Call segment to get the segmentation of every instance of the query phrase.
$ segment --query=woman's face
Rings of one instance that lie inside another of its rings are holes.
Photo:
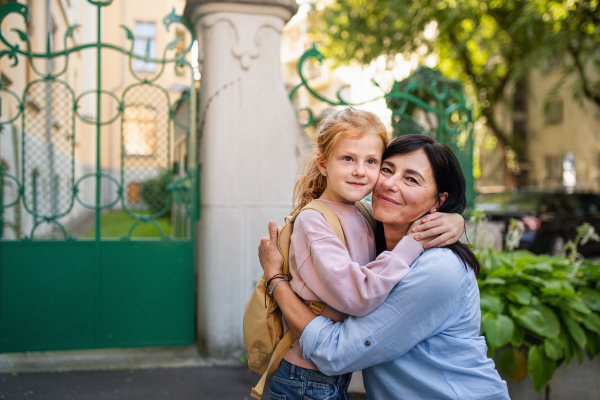
[[[391,156],[382,162],[379,176],[374,189],[372,199],[374,217],[388,227],[397,225],[406,229],[408,225],[433,209],[439,207],[440,203],[436,195],[436,185],[432,169],[428,158],[424,150],[420,149],[412,153]],[[442,194],[442,201],[446,196]]]

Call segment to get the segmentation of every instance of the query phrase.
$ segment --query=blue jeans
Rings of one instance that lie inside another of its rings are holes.
[[[294,365],[284,360],[283,359],[280,365],[274,376],[269,390],[270,394],[270,400],[348,400],[347,390],[351,379],[352,373],[335,376],[327,376],[316,370],[305,369]]]

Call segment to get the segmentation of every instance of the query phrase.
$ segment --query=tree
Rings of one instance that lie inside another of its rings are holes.
[[[566,11],[546,15],[551,33],[546,47],[551,50],[554,56],[565,59],[566,65],[563,78],[555,90],[564,84],[569,77],[575,77],[575,82],[571,89],[575,98],[579,100],[586,97],[600,107],[600,0],[577,0],[566,6]]]
[[[571,47],[581,56],[599,43],[591,39],[584,33],[598,30],[597,18],[598,0],[561,1],[535,0],[331,0],[318,14],[316,32],[322,32],[323,51],[325,55],[342,63],[354,60],[365,64],[382,55],[392,62],[397,54],[418,54],[423,59],[433,54],[438,57],[438,68],[447,76],[464,81],[475,98],[476,117],[483,117],[489,129],[497,139],[497,146],[505,161],[505,170],[509,187],[517,186],[517,178],[506,161],[508,152],[514,152],[519,160],[525,160],[525,141],[523,135],[513,135],[501,121],[502,114],[498,112],[499,106],[513,107],[512,95],[529,70],[557,52],[571,51]],[[580,73],[583,93],[600,93],[599,84],[590,84],[592,78]],[[592,19],[582,27],[577,24],[585,18]],[[570,31],[577,25],[577,34]]]

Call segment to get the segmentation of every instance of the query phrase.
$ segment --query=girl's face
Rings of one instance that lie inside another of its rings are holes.
[[[316,161],[322,174],[326,174],[327,186],[320,199],[352,204],[362,199],[372,191],[378,178],[382,154],[384,150],[384,145],[380,137],[375,134],[366,134],[359,138],[348,137],[340,140],[335,147],[329,159],[325,160],[320,158]]]

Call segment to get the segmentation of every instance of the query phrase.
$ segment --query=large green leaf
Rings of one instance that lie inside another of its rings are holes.
[[[511,340],[511,344],[514,346],[518,348],[519,347],[523,344],[526,332],[526,330],[518,325],[516,324],[515,323],[515,328],[513,334],[513,336]]]
[[[480,305],[482,309],[496,313],[501,313],[504,309],[504,304],[500,296],[490,294],[482,293],[480,300]]]
[[[581,288],[580,290],[581,296],[586,305],[593,310],[600,312],[600,293],[598,290],[594,290],[590,288]]]
[[[560,323],[554,311],[550,307],[540,304],[533,307],[537,310],[543,315],[544,321],[543,336],[550,337],[557,337],[560,332]]]
[[[528,370],[534,387],[538,392],[545,388],[551,379],[556,368],[556,362],[548,357],[546,355],[544,349],[540,346],[533,346],[529,349],[528,360]]]
[[[513,302],[524,305],[530,305],[532,295],[530,289],[523,285],[516,284],[508,287],[505,293],[506,297]]]
[[[531,307],[523,307],[519,308],[511,305],[509,307],[509,311],[511,315],[519,324],[528,329],[538,334],[543,335],[545,334],[545,321],[543,316],[541,312]]]
[[[504,375],[517,382],[518,382],[527,376],[527,360],[523,354],[515,348],[503,350],[496,359],[496,364],[498,368]]]
[[[514,326],[512,319],[505,315],[498,315],[488,312],[482,318],[482,322],[487,342],[491,347],[498,348],[503,346],[509,342],[513,334]]]
[[[600,334],[600,317],[598,314],[592,313],[583,316],[583,323],[586,328],[596,333]]]
[[[566,326],[569,333],[577,345],[577,346],[573,347],[574,352],[577,348],[582,350],[586,344],[586,337],[584,329],[580,326],[581,325],[563,312],[563,320]]]
[[[565,330],[561,330],[559,337],[562,343],[565,357],[565,360],[568,367],[571,363],[573,355],[572,348],[572,342],[574,346],[575,345],[572,340],[570,336]]]
[[[487,278],[479,281],[480,286],[493,285],[505,285],[506,283],[507,282],[503,279],[497,278]]]
[[[549,279],[545,281],[545,286],[546,288],[560,290],[562,287],[561,280],[555,279]]]
[[[539,262],[537,263],[528,263],[524,264],[525,268],[544,272],[549,272],[553,271],[553,270],[552,266],[548,263],[543,262]]]
[[[583,302],[577,299],[571,299],[564,302],[564,306],[563,309],[570,309],[575,310],[583,314],[589,314],[591,311],[587,305]]]
[[[551,359],[557,361],[563,357],[563,347],[562,342],[559,338],[551,337],[553,338],[548,338],[544,340],[544,350],[546,355]]]

